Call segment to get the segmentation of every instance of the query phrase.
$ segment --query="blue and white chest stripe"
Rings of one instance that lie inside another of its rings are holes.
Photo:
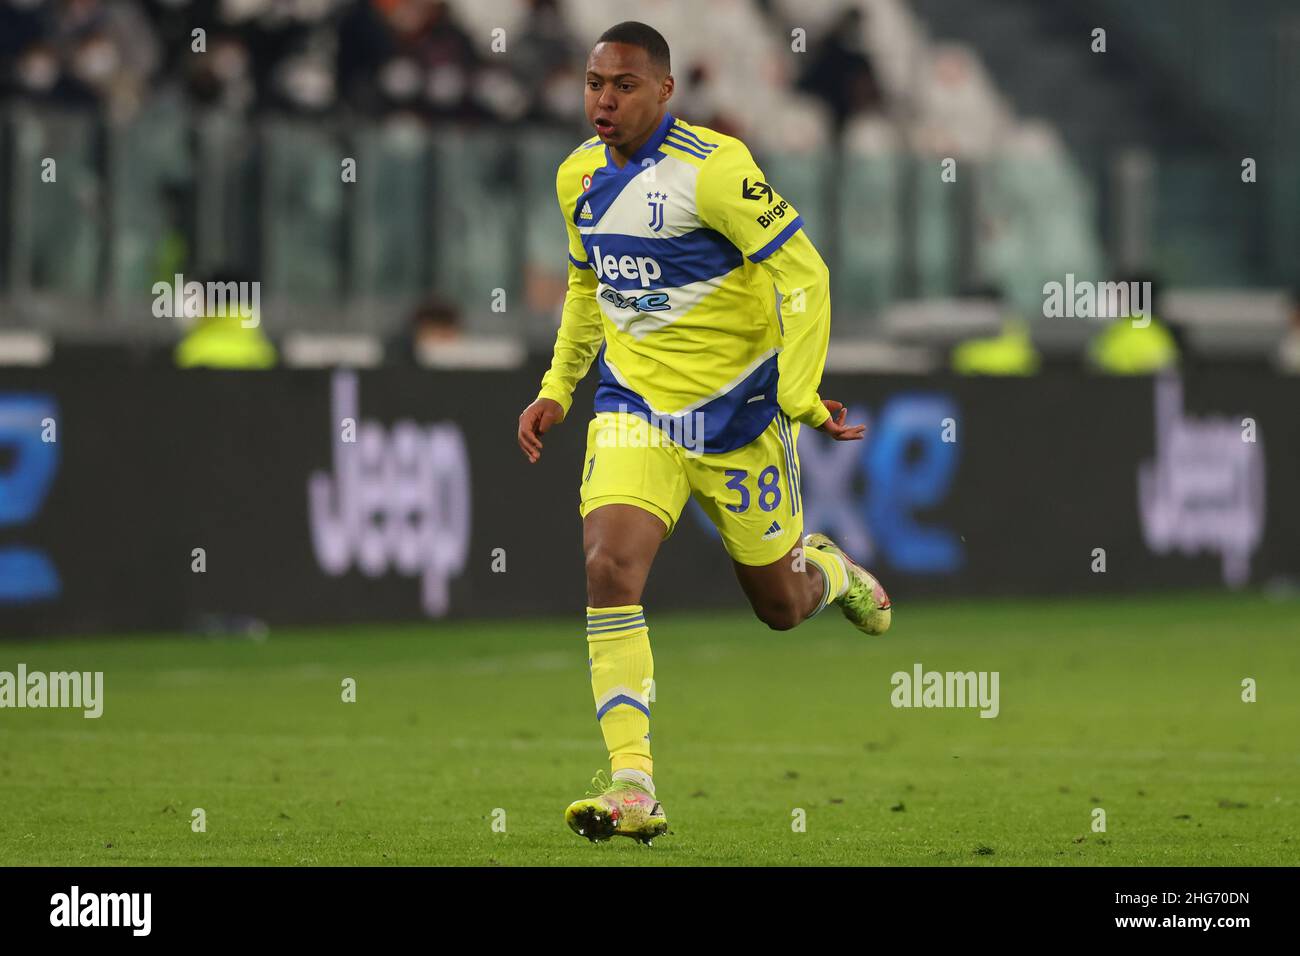
[[[778,349],[768,349],[730,382],[711,394],[681,409],[671,411],[656,409],[630,385],[624,376],[607,358],[606,347],[602,345],[597,357],[599,380],[594,402],[594,411],[627,412],[650,421],[700,414],[702,425],[702,453],[709,454],[727,452],[747,445],[763,433],[779,410],[777,400],[778,378]],[[700,435],[697,429],[670,429],[673,434]]]

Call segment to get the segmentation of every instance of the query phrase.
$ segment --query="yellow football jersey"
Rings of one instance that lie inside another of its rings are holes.
[[[789,418],[817,428],[829,416],[817,393],[826,355],[830,318],[828,269],[804,232],[798,212],[769,185],[744,144],[736,138],[684,122],[667,112],[657,130],[621,169],[596,137],[582,144],[563,161],[557,173],[557,197],[567,225],[570,263],[567,294],[551,367],[543,379],[540,396],[560,402],[567,414],[573,389],[595,360],[600,371],[594,411],[626,411],[656,421],[692,418],[702,425],[682,431],[702,434],[702,453],[719,453],[742,447],[761,435],[781,408]]]

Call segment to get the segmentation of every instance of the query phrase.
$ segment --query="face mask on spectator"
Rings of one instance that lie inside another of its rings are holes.
[[[74,58],[74,73],[81,80],[91,86],[97,86],[107,81],[116,71],[119,65],[118,52],[111,42],[101,37],[84,43]]]
[[[509,73],[503,69],[489,68],[479,72],[475,84],[475,94],[478,101],[485,106],[496,116],[505,120],[519,119],[526,111],[528,106],[528,97]]]
[[[30,92],[45,92],[53,88],[57,82],[60,74],[59,63],[52,53],[44,49],[26,52],[21,58],[16,66],[17,78],[20,86]]]
[[[430,101],[439,106],[448,106],[457,103],[464,97],[467,85],[467,79],[462,69],[458,66],[450,64],[443,64],[432,69],[429,74],[426,93]]]
[[[379,80],[381,89],[392,100],[402,102],[408,101],[418,94],[423,80],[422,72],[416,63],[406,58],[394,58],[382,67]]]
[[[316,63],[309,61],[299,61],[289,65],[283,75],[282,87],[289,98],[298,105],[309,108],[321,108],[333,103],[335,93],[333,73]]]

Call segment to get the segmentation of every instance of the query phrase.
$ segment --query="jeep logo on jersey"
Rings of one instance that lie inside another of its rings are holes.
[[[782,200],[779,204],[771,208],[766,212],[756,217],[757,224],[764,228],[768,227],[771,223],[784,218],[789,208],[788,201]]]
[[[662,276],[661,268],[655,259],[651,257],[625,255],[618,257],[611,255],[602,256],[599,245],[593,245],[591,260],[598,278],[611,282],[620,278],[638,282],[644,288],[649,288],[650,284]]]
[[[774,194],[770,185],[760,180],[751,185],[748,179],[744,178],[742,185],[742,198],[753,200],[757,200],[764,197],[769,204],[774,200]]]

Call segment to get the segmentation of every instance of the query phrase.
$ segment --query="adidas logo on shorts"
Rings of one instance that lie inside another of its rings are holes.
[[[774,520],[762,537],[762,540],[766,540],[774,538],[782,531],[777,521]]]

